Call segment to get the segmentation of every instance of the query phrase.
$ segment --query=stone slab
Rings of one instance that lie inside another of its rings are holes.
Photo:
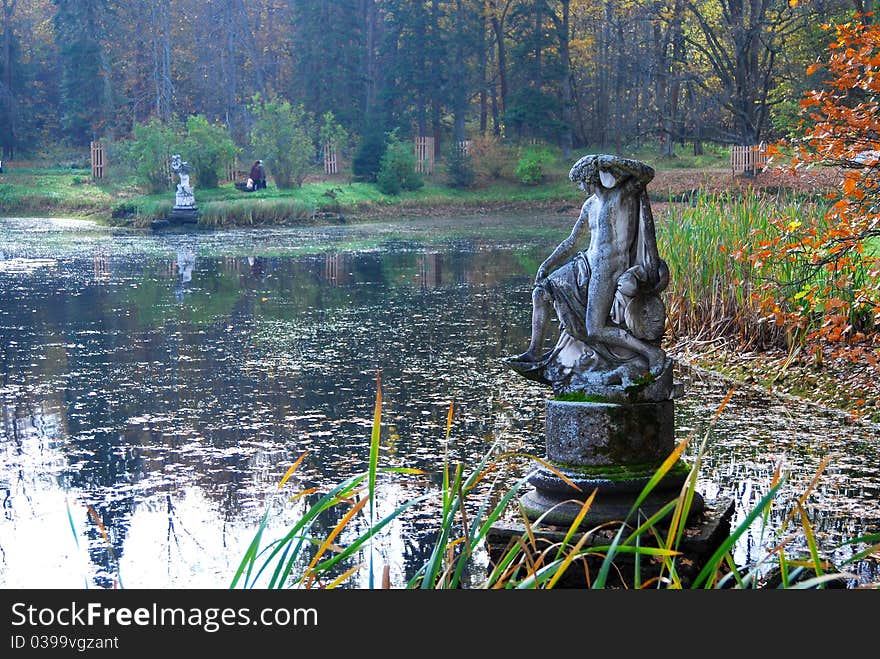
[[[538,520],[550,525],[570,527],[582,510],[583,503],[592,492],[586,491],[575,497],[563,493],[534,488],[525,493],[519,500],[528,518],[533,521]],[[596,496],[580,524],[581,530],[612,522],[622,522],[627,520],[639,494],[632,492],[597,492]],[[643,520],[652,516],[673,500],[679,496],[680,488],[653,490],[641,503],[638,510]],[[702,512],[704,504],[701,494],[695,492],[689,516],[696,516]]]

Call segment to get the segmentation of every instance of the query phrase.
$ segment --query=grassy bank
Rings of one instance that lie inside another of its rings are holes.
[[[308,183],[295,190],[282,190],[272,187],[259,192],[247,193],[239,191],[230,183],[216,189],[196,191],[201,217],[199,223],[206,227],[296,224],[377,218],[402,212],[416,214],[421,210],[487,208],[500,209],[552,203],[578,203],[582,196],[567,180],[539,186],[525,186],[507,182],[499,182],[483,187],[466,190],[452,189],[431,181],[418,191],[410,191],[392,196],[383,194],[373,185],[368,183],[327,180]],[[173,202],[166,195],[151,195],[128,200],[123,217],[138,226],[147,225],[151,220],[167,216]]]
[[[792,396],[880,423],[880,390],[876,366],[844,357],[840,348],[857,347],[876,353],[878,348],[867,338],[820,344],[806,339],[808,331],[823,320],[820,307],[807,314],[804,327],[776,324],[759,302],[768,295],[781,307],[793,309],[805,304],[803,291],[810,286],[846,300],[856,294],[845,280],[834,279],[827,270],[810,266],[810,255],[767,261],[759,277],[749,257],[758,250],[759,239],[801,224],[823,230],[828,201],[816,202],[810,196],[753,194],[741,196],[723,193],[700,195],[689,204],[671,205],[658,215],[658,249],[670,268],[670,285],[664,295],[668,313],[667,337],[672,355],[683,361],[784,396]],[[871,260],[854,261],[855,279],[861,281],[870,275]],[[880,240],[866,242],[865,254],[880,252]]]
[[[395,195],[382,194],[374,184],[353,182],[347,173],[329,177],[314,172],[301,188],[281,190],[271,181],[267,189],[254,193],[240,192],[230,182],[213,189],[195,186],[195,195],[201,214],[201,224],[208,227],[294,224],[380,218],[401,212],[412,214],[441,210],[472,209],[501,210],[547,206],[564,207],[582,202],[583,196],[568,180],[568,171],[572,163],[559,157],[544,167],[544,179],[538,185],[525,185],[514,175],[515,155],[513,161],[500,163],[492,175],[479,173],[475,185],[464,190],[448,187],[442,164],[438,163],[436,173],[425,178],[424,188]],[[0,213],[12,216],[64,216],[87,217],[118,225],[147,227],[152,220],[166,218],[174,202],[174,188],[155,194],[146,194],[129,178],[111,167],[110,179],[94,181],[88,169],[70,164],[39,167],[37,161],[10,165],[0,177]],[[669,171],[675,184],[652,187],[652,196],[658,200],[667,199],[670,194],[689,194],[708,183],[705,178],[696,173],[711,168],[723,171],[727,156],[726,149],[709,149],[705,155],[684,154],[673,158],[657,159],[651,151],[636,151],[620,154],[647,161],[662,171]]]
[[[120,198],[133,194],[132,189],[117,185],[99,185],[93,182],[89,170],[70,168],[27,168],[23,169],[7,169],[0,176],[0,212],[7,215],[18,216],[36,215],[41,216],[90,216],[109,217],[114,206]]]
[[[241,192],[230,182],[213,189],[196,188],[195,193],[201,216],[200,224],[207,227],[313,223],[380,217],[399,212],[416,213],[425,209],[487,208],[500,210],[533,205],[579,203],[582,194],[567,181],[567,171],[553,170],[541,185],[525,185],[501,179],[467,189],[456,189],[445,186],[440,175],[427,179],[423,189],[385,196],[371,183],[354,182],[340,176],[307,182],[300,188],[282,190],[270,184],[268,189],[253,193]],[[10,169],[0,176],[0,213],[11,216],[31,215],[88,217],[113,224],[146,227],[152,220],[166,218],[174,202],[174,191],[170,189],[159,194],[141,194],[131,182],[93,181],[88,170],[72,168]]]

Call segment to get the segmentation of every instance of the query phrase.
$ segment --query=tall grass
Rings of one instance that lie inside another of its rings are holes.
[[[760,241],[789,228],[808,226],[822,229],[826,205],[790,195],[765,195],[757,193],[735,196],[726,193],[712,194],[700,193],[686,206],[671,204],[657,225],[658,250],[670,267],[670,283],[667,293],[669,327],[675,336],[686,336],[692,339],[729,337],[745,348],[788,347],[799,338],[790,326],[780,327],[767,322],[757,296],[770,294],[784,304],[799,305],[804,303],[798,293],[806,285],[822,287],[835,285],[823,271],[810,267],[807,253],[795,258],[772,258],[756,264],[752,257],[760,252]]]
[[[785,480],[779,470],[765,495],[706,560],[696,576],[684,576],[694,571],[681,547],[694,496],[698,472],[711,429],[733,392],[723,401],[709,425],[690,472],[680,492],[651,517],[644,519],[638,507],[680,458],[693,436],[681,442],[648,482],[624,520],[585,530],[582,523],[594,501],[595,493],[586,494],[579,513],[559,541],[540,540],[541,520],[529,520],[520,508],[523,531],[498,552],[492,568],[484,571],[474,558],[485,545],[491,529],[511,508],[528,477],[519,478],[502,493],[497,488],[510,475],[504,471],[511,459],[529,458],[553,469],[542,459],[492,449],[471,469],[449,463],[448,452],[454,407],[448,413],[440,489],[407,501],[378,521],[372,512],[376,497],[381,495],[381,474],[392,473],[421,474],[420,470],[379,468],[378,438],[381,421],[381,392],[378,388],[370,441],[368,470],[344,481],[311,503],[283,537],[264,544],[263,537],[271,511],[268,507],[232,580],[231,587],[260,587],[262,574],[269,588],[334,588],[345,583],[364,566],[357,564],[343,571],[341,562],[364,551],[383,528],[412,506],[432,500],[438,504],[436,536],[428,558],[405,585],[407,589],[444,589],[465,587],[464,576],[471,576],[470,587],[484,589],[550,589],[558,586],[571,569],[583,570],[585,580],[594,590],[617,586],[611,576],[622,576],[621,557],[630,557],[634,570],[631,583],[638,588],[756,588],[770,564],[779,568],[782,588],[824,587],[829,581],[855,577],[831,566],[821,558],[803,503],[819,479],[824,463],[779,532],[781,539],[749,566],[736,566],[732,554],[733,547],[757,519],[766,517]],[[799,516],[810,552],[808,557],[792,559],[786,549],[796,535],[786,527]],[[313,534],[315,520],[323,513],[339,505],[347,511],[324,538]],[[841,568],[880,549],[880,533],[856,538],[843,544],[867,543],[869,547],[854,554]],[[362,519],[351,541],[344,545],[337,544],[343,530],[356,519]],[[660,573],[642,582],[641,564],[661,562]],[[279,492],[303,461],[301,456],[279,483]],[[308,490],[295,495],[294,500],[315,492]],[[391,587],[386,574],[381,587]]]

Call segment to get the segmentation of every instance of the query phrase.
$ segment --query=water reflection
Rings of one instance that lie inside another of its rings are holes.
[[[288,503],[273,496],[279,478],[302,453],[309,455],[285,490],[334,484],[366,468],[376,373],[381,370],[384,390],[382,464],[423,468],[428,476],[383,478],[380,515],[436,487],[449,404],[456,401],[450,459],[474,465],[494,444],[537,454],[543,453],[543,390],[503,369],[499,360],[528,341],[529,280],[543,255],[566,229],[556,218],[494,221],[483,217],[477,227],[447,223],[311,230],[239,231],[155,237],[0,219],[0,403],[3,419],[0,441],[0,583],[6,586],[226,587],[267,504],[279,510],[265,537],[279,536],[309,500]],[[734,496],[739,521],[764,494],[779,458],[791,471],[790,481],[771,512],[770,527],[778,528],[825,455],[833,456],[830,468],[808,503],[811,520],[826,548],[878,528],[875,430],[744,391],[735,395],[713,431],[701,488],[709,496]],[[375,566],[389,564],[393,584],[400,585],[428,558],[436,506],[411,508],[372,549]],[[689,393],[677,407],[677,430],[700,437],[728,387],[699,373],[681,372]],[[736,548],[737,561],[752,560],[771,537],[755,527]],[[858,563],[863,584],[877,579],[875,561]],[[320,529],[331,529],[343,513],[335,510],[319,521]],[[505,481],[512,482],[526,466],[514,462]],[[854,551],[841,548],[829,558],[842,561]],[[369,586],[369,570],[362,570],[354,583]]]

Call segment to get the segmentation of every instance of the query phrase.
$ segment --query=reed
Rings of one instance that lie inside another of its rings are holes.
[[[733,196],[727,193],[708,194],[700,193],[687,205],[671,204],[658,223],[657,234],[659,251],[670,267],[670,285],[666,293],[670,333],[674,338],[687,337],[691,340],[727,338],[745,348],[790,347],[803,333],[793,335],[790,327],[781,327],[768,323],[760,304],[760,298],[769,296],[792,309],[804,304],[800,291],[805,285],[823,288],[836,285],[823,271],[812,267],[807,254],[785,259],[780,258],[756,264],[754,257],[761,251],[760,241],[789,228],[808,226],[822,229],[826,206],[822,203],[789,194],[766,195],[757,193]]]

